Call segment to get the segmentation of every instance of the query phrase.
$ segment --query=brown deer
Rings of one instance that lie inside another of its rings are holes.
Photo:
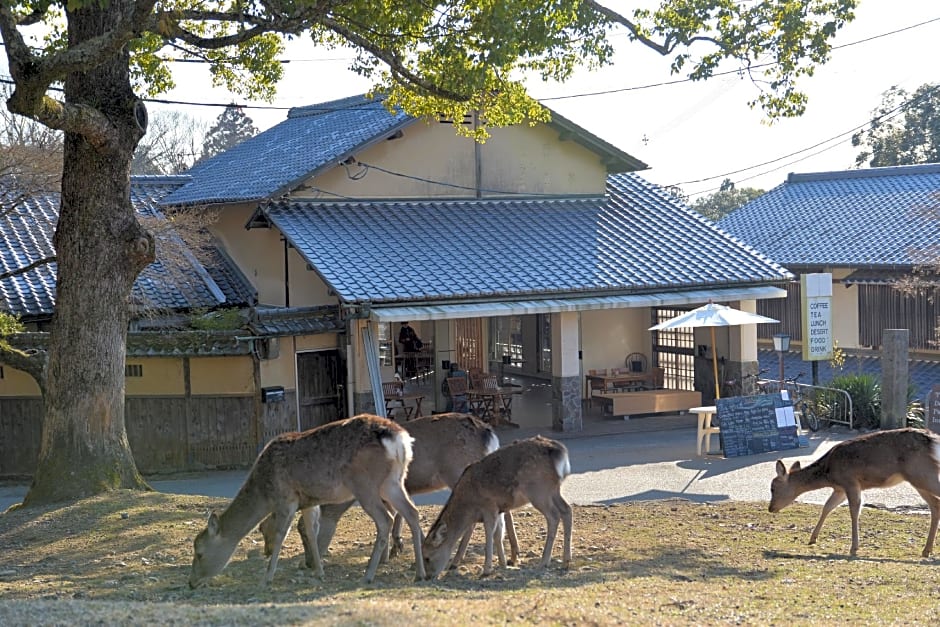
[[[458,538],[464,535],[479,519],[483,521],[486,541],[483,575],[489,575],[492,571],[493,543],[498,515],[530,503],[545,516],[547,524],[546,540],[539,566],[543,569],[550,564],[552,549],[559,521],[564,523],[564,544],[563,565],[566,569],[570,565],[572,514],[571,509],[560,493],[561,482],[570,474],[570,463],[567,449],[562,443],[539,436],[514,442],[468,466],[454,487],[450,497],[426,536],[423,547],[427,573],[435,579],[446,567]]]
[[[403,425],[414,439],[413,456],[405,481],[405,487],[410,496],[454,487],[466,466],[499,448],[499,440],[492,427],[472,415],[460,413],[448,413],[410,420]],[[306,532],[307,518],[311,519],[316,533],[318,554],[322,556],[326,554],[340,518],[355,501],[337,504],[324,504],[318,510],[303,510],[298,527],[303,541],[307,568],[313,568],[313,551]],[[274,519],[269,517],[259,525],[264,541],[264,555],[270,555],[274,538]],[[510,512],[505,512],[505,524],[510,543],[510,564],[515,564],[518,554],[518,545]],[[396,513],[393,526],[391,548],[393,556],[402,550],[401,526],[402,516]],[[472,527],[465,535],[454,561],[458,564],[467,549],[472,533]],[[501,542],[496,548],[502,567],[507,563]],[[502,537],[501,528],[496,531]]]
[[[367,583],[373,580],[381,557],[386,553],[392,519],[386,508],[385,502],[403,515],[411,528],[416,558],[416,577],[420,580],[425,578],[421,549],[421,531],[417,509],[404,489],[404,480],[412,455],[412,439],[402,427],[384,418],[363,414],[303,432],[283,434],[271,440],[260,453],[241,488],[224,512],[211,514],[206,528],[194,539],[194,558],[188,585],[194,588],[204,584],[226,566],[240,540],[268,515],[272,514],[274,533],[270,560],[264,579],[266,585],[273,580],[282,543],[296,511],[327,503],[341,503],[356,498],[376,524],[376,539],[365,577]],[[314,546],[314,567],[319,577],[323,577],[322,561]],[[313,536],[313,521],[307,530]]]
[[[849,504],[852,526],[852,540],[850,554],[855,557],[859,546],[859,515],[862,499],[862,491],[871,488],[889,487],[906,480],[925,500],[931,512],[930,528],[922,555],[927,558],[932,550],[940,518],[940,436],[926,430],[905,428],[870,433],[836,445],[823,456],[803,469],[797,460],[788,471],[782,461],[777,460],[776,475],[771,484],[770,512],[780,511],[804,492],[829,487],[834,490],[823,506],[821,515],[810,537],[809,544],[815,544],[825,519],[831,511],[847,499]]]

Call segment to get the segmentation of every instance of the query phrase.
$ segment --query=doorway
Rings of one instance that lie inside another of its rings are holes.
[[[328,350],[301,352],[296,354],[297,368],[298,425],[300,430],[306,430],[332,422],[346,417],[345,404],[346,366],[340,351],[334,349]]]

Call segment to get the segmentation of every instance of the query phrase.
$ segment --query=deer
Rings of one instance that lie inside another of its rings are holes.
[[[245,481],[232,501],[221,514],[211,512],[206,527],[194,539],[194,556],[189,581],[190,588],[199,588],[224,569],[241,539],[270,514],[273,521],[273,538],[270,557],[263,581],[268,586],[273,580],[282,543],[297,510],[357,499],[376,525],[376,538],[364,580],[366,584],[373,581],[381,557],[386,553],[392,520],[385,503],[403,516],[411,528],[416,560],[416,580],[426,579],[421,551],[422,535],[417,509],[405,490],[404,481],[412,456],[412,438],[400,425],[381,417],[362,414],[305,431],[281,434],[268,442],[255,461]],[[312,547],[314,567],[319,578],[323,579],[322,561],[314,543]],[[314,538],[314,521],[308,519],[307,532]]]
[[[482,519],[485,532],[485,548],[483,576],[492,574],[493,545],[499,514],[530,504],[544,515],[547,525],[546,539],[539,566],[544,569],[549,566],[559,519],[564,523],[563,569],[570,566],[571,554],[572,510],[560,493],[561,483],[571,472],[567,448],[560,442],[540,436],[535,437],[516,441],[469,465],[455,485],[449,498],[425,537],[423,548],[426,571],[430,579],[436,579],[447,566],[457,540]]]
[[[467,465],[499,449],[499,439],[492,427],[474,416],[462,413],[448,413],[413,419],[404,424],[413,441],[413,457],[405,481],[405,487],[410,496],[454,487]],[[326,555],[340,518],[355,501],[349,501],[344,503],[328,504],[302,511],[298,528],[304,545],[305,563],[308,568],[313,568],[313,551],[308,538],[316,536],[318,555]],[[511,513],[506,511],[504,526],[510,542],[510,556],[507,563],[502,542],[497,543],[497,553],[501,566],[514,565],[518,558],[518,544],[514,529]],[[274,518],[268,517],[258,527],[264,539],[264,553],[269,556],[273,548],[274,532]],[[392,529],[391,556],[395,556],[403,547],[401,532],[402,516],[396,513]],[[472,529],[465,534],[453,563],[460,563],[469,544],[472,533]],[[312,521],[315,534],[308,536],[306,529],[308,518]],[[495,532],[502,538],[504,520],[500,519]]]
[[[859,546],[859,514],[862,501],[862,490],[889,487],[905,481],[911,485],[927,503],[931,514],[930,528],[922,555],[927,558],[932,550],[940,517],[940,435],[922,429],[903,428],[870,433],[838,444],[817,460],[803,469],[798,461],[793,463],[788,471],[781,460],[776,462],[776,474],[771,483],[770,513],[780,511],[805,492],[828,487],[832,488],[832,493],[823,506],[821,515],[809,539],[809,545],[815,544],[823,524],[830,512],[844,501],[848,499],[852,526],[851,556],[856,556]]]

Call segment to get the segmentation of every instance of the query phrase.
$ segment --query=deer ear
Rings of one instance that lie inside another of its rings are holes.
[[[447,529],[446,524],[442,523],[434,529],[427,539],[430,545],[431,546],[436,547],[440,546],[443,542]]]
[[[791,473],[797,471],[801,469],[801,465],[799,461],[796,461],[791,465],[790,470]]]
[[[781,459],[776,462],[776,472],[778,477],[782,477],[786,475],[787,471],[785,466]]]
[[[208,520],[207,527],[211,535],[218,535],[220,530],[220,521],[218,515],[213,511],[210,515]]]

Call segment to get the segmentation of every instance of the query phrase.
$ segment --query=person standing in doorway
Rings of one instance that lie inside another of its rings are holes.
[[[406,378],[414,377],[417,373],[417,369],[415,353],[422,348],[423,344],[414,329],[411,327],[409,322],[406,321],[401,323],[398,341],[402,345],[403,359],[403,373]]]

